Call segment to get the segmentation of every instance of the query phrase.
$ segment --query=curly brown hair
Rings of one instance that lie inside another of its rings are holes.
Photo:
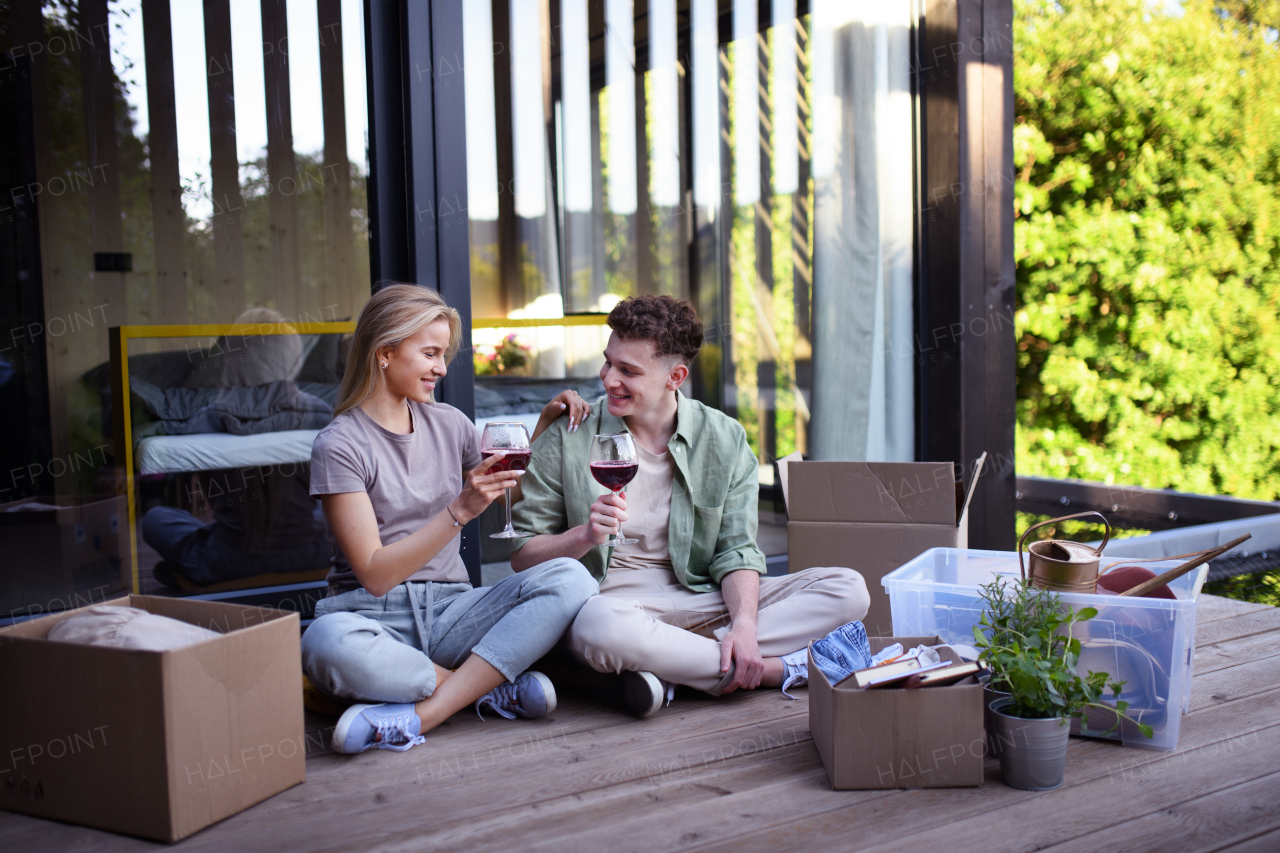
[[[704,328],[693,307],[689,302],[662,295],[647,295],[638,297],[628,297],[613,308],[608,317],[607,323],[623,340],[648,340],[654,342],[657,357],[676,356],[689,367],[698,356],[704,337]]]

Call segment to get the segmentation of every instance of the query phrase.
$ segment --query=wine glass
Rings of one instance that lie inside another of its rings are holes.
[[[508,423],[487,423],[483,431],[481,453],[486,457],[500,452],[505,454],[488,469],[489,473],[508,471],[525,471],[531,459],[530,442],[526,426],[518,421]],[[511,539],[521,536],[514,528],[512,523],[511,488],[506,489],[506,527],[500,532],[491,534],[491,538]]]
[[[638,473],[638,457],[632,437],[628,432],[614,435],[596,435],[593,441],[590,459],[590,467],[593,477],[601,484],[616,494],[624,488]],[[602,544],[614,547],[638,543],[637,539],[622,537],[620,532]]]

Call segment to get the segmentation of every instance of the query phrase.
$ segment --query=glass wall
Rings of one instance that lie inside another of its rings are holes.
[[[210,576],[162,583],[153,570],[162,557],[145,535],[132,539],[148,510],[160,505],[182,506],[197,526],[213,528],[216,513],[209,503],[175,500],[185,483],[212,481],[242,457],[213,455],[175,469],[139,469],[139,443],[153,437],[205,441],[247,438],[215,418],[195,423],[195,412],[265,385],[279,395],[264,414],[307,411],[311,416],[258,423],[257,432],[274,432],[284,423],[313,425],[326,406],[327,386],[336,382],[340,334],[296,336],[299,326],[351,319],[369,296],[367,110],[362,2],[351,0],[25,0],[0,5],[0,97],[7,120],[0,132],[4,178],[0,271],[4,331],[0,351],[0,395],[12,408],[3,428],[0,533],[15,542],[40,543],[0,580],[0,618],[22,608],[52,609],[88,592],[100,596],[136,582],[147,593],[209,586]],[[129,339],[127,365],[121,364],[109,328],[158,327]],[[281,537],[268,532],[241,549],[279,550]],[[237,322],[255,324],[259,334],[229,335],[215,326]],[[113,384],[128,366],[133,391],[113,400]],[[284,530],[292,521],[269,513],[269,500],[260,524]],[[221,527],[215,536],[239,549],[240,538]],[[293,500],[265,484],[254,495]],[[263,465],[294,462],[265,455]],[[126,477],[125,449],[136,462]],[[195,407],[178,418],[173,404]]]
[[[668,294],[693,301],[707,327],[707,341],[690,392],[740,419],[761,462],[761,482],[771,482],[773,460],[799,450],[815,458],[908,460],[914,455],[914,393],[912,365],[912,109],[909,74],[910,2],[874,4],[839,0],[484,0],[465,5],[466,118],[473,311],[476,322],[478,409],[483,409],[486,389],[508,391],[524,379],[595,376],[607,336],[601,315],[629,294]]]

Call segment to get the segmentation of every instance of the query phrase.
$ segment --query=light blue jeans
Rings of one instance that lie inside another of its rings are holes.
[[[433,694],[437,683],[434,662],[447,669],[456,669],[474,652],[512,681],[555,645],[587,599],[598,593],[598,584],[578,561],[560,557],[506,578],[492,587],[473,588],[469,583],[414,582],[401,584],[379,598],[360,588],[317,602],[316,619],[302,635],[301,646],[304,671],[315,686],[335,698],[358,701],[404,703],[417,702]]]

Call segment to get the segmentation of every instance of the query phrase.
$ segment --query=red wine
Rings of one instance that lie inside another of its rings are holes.
[[[638,471],[638,463],[634,462],[605,461],[601,462],[592,462],[590,466],[592,475],[600,484],[613,491],[617,491],[621,489],[635,477]]]
[[[525,471],[531,459],[531,451],[525,450],[523,451],[505,451],[505,457],[497,461],[488,470],[489,474],[506,471]],[[481,452],[485,457],[501,451],[495,450],[485,450]]]

